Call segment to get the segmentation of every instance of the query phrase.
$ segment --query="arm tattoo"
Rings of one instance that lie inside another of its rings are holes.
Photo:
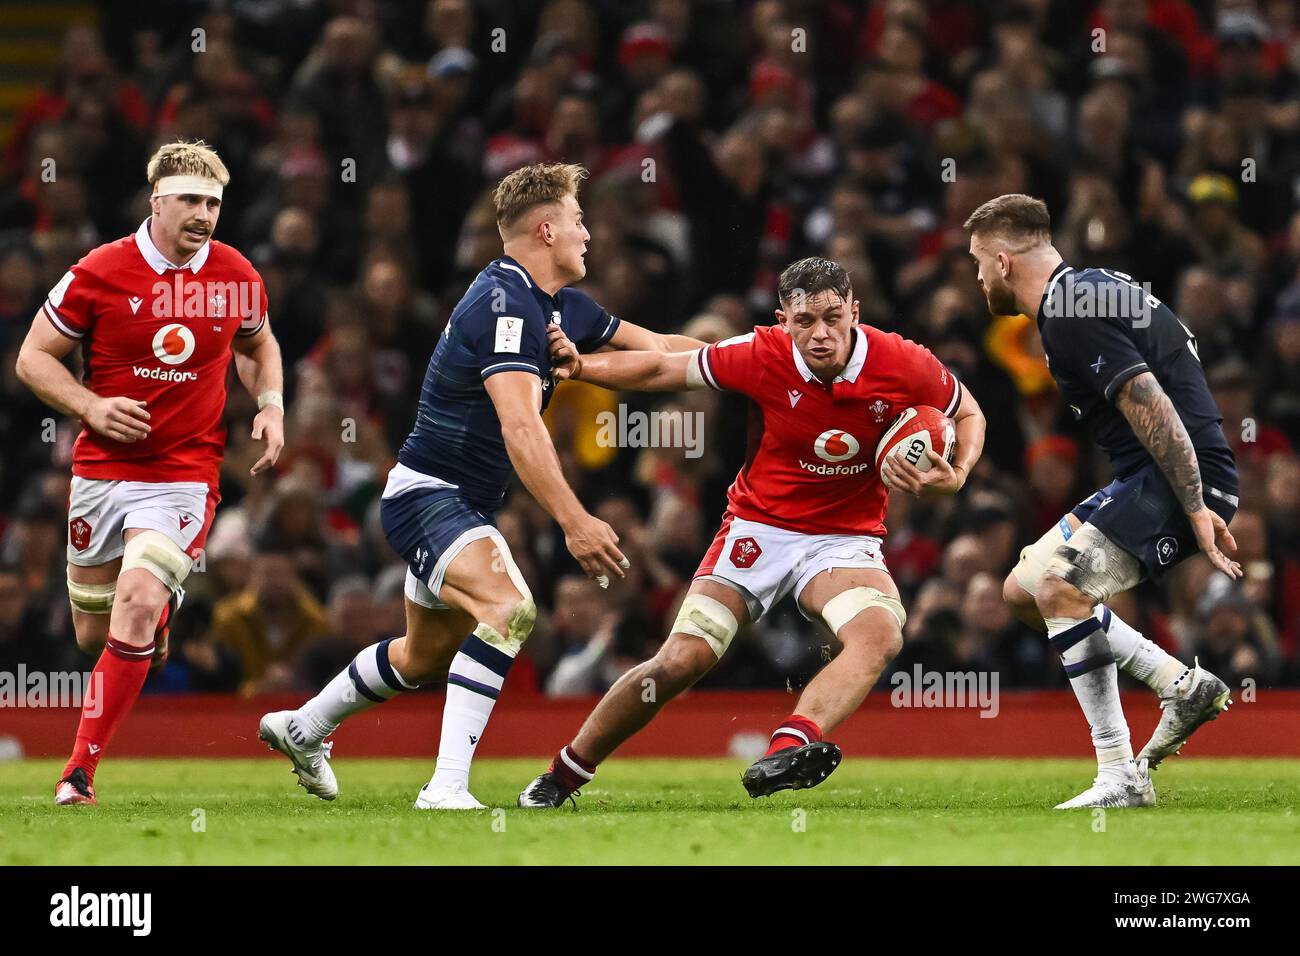
[[[1138,438],[1167,478],[1187,515],[1204,508],[1203,493],[1196,451],[1174,406],[1150,371],[1133,376],[1120,390],[1116,404]]]

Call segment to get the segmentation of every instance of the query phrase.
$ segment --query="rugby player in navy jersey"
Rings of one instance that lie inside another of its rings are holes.
[[[981,286],[992,313],[1036,315],[1049,368],[1074,418],[1086,424],[1111,461],[1115,480],[1079,504],[1036,543],[1025,549],[1004,586],[1004,597],[1020,619],[1048,632],[1090,726],[1099,767],[1093,786],[1057,808],[1147,806],[1156,803],[1148,769],[1179,750],[1194,731],[1228,707],[1230,691],[1223,681],[1195,664],[1189,668],[1119,619],[1105,604],[1109,597],[1162,574],[1198,550],[1231,580],[1241,577],[1241,566],[1224,553],[1237,550],[1228,526],[1238,506],[1238,476],[1202,367],[1195,337],[1170,309],[1123,274],[1100,269],[1076,269],[1066,264],[1052,243],[1047,205],[1033,197],[1008,193],[981,205],[965,223]],[[1117,669],[1122,669],[1157,691],[1163,714],[1151,739],[1134,759],[1117,687]]]
[[[548,350],[548,327],[555,324],[584,352],[605,348],[670,351],[695,349],[704,344],[685,336],[656,334],[617,319],[580,291],[566,287],[584,278],[588,234],[576,193],[586,171],[577,165],[537,164],[509,174],[495,189],[494,201],[505,254],[480,272],[456,307],[431,359],[422,386],[416,424],[400,450],[381,499],[381,519],[388,541],[406,562],[406,634],[369,647],[299,710],[269,713],[262,718],[258,736],[289,757],[303,787],[318,797],[333,800],[339,787],[328,761],[332,744],[325,740],[347,716],[443,676],[448,686],[436,771],[415,802],[419,809],[482,809],[467,789],[470,764],[508,670],[533,626],[536,610],[529,590],[494,522],[514,474],[563,529],[568,549],[586,573],[605,585],[629,566],[609,525],[588,513],[562,476],[559,460],[541,416],[556,386]]]

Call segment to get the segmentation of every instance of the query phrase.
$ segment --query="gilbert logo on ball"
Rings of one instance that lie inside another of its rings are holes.
[[[832,429],[824,432],[818,436],[814,443],[814,452],[821,459],[832,462],[841,462],[853,457],[860,451],[860,445],[856,438],[843,430]]]
[[[952,421],[937,409],[929,406],[917,406],[904,410],[881,438],[876,448],[875,459],[877,471],[886,456],[893,456],[909,462],[922,472],[928,471],[932,464],[927,452],[934,451],[950,463],[955,450],[955,429]]]
[[[179,324],[173,323],[161,327],[154,336],[152,346],[155,357],[164,363],[170,365],[180,365],[191,357],[195,349],[195,337],[188,328]]]

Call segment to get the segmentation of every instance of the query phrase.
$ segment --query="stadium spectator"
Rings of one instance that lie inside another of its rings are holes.
[[[220,642],[238,654],[242,663],[243,681],[240,690],[245,695],[292,688],[294,682],[293,663],[298,655],[327,632],[325,611],[299,579],[293,561],[285,552],[265,551],[254,560],[252,583],[244,591],[221,600],[213,608],[213,631]]]

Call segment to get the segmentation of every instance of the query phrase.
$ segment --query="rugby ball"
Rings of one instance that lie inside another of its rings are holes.
[[[887,455],[906,460],[922,472],[929,471],[933,463],[926,452],[933,450],[951,464],[955,449],[955,427],[953,421],[936,408],[928,406],[909,407],[899,415],[882,436],[875,451],[875,463],[877,472]]]

